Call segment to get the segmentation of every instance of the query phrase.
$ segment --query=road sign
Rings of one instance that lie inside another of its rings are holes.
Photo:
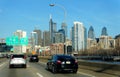
[[[28,38],[27,37],[21,38],[17,37],[19,36],[13,36],[11,37],[7,37],[6,40],[6,44],[9,45],[28,45]]]
[[[19,43],[19,41],[18,36],[14,36],[6,38],[6,44],[9,45],[18,45]]]
[[[26,36],[25,38],[21,38],[20,41],[20,45],[28,45],[28,38]]]

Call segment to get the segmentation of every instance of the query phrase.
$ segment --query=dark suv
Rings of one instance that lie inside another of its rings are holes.
[[[49,70],[50,70],[54,73],[58,72],[59,71],[64,71],[62,70],[67,71],[72,71],[73,73],[77,73],[78,67],[78,63],[76,59],[72,56],[66,55],[53,55],[51,59],[50,58],[46,65],[46,69]]]
[[[31,55],[29,61],[30,62],[38,62],[39,60],[38,55]]]

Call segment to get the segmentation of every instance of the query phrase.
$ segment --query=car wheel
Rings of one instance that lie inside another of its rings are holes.
[[[49,67],[47,63],[46,66],[46,70],[49,70]]]
[[[12,68],[12,65],[9,65],[9,68]]]
[[[24,65],[23,68],[26,68],[26,65]]]
[[[57,73],[57,68],[56,70],[55,66],[52,66],[52,73]]]

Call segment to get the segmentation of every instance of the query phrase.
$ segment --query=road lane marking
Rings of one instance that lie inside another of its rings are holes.
[[[3,63],[0,65],[1,68],[5,63],[7,62]]]
[[[77,72],[83,75],[89,76],[92,77],[96,77],[96,76],[89,74],[81,72]],[[38,62],[45,65],[47,63],[43,62],[40,62],[40,61]]]
[[[36,73],[39,77],[43,77],[40,73]]]
[[[27,65],[27,67],[30,67],[30,65]]]
[[[96,76],[89,74],[81,72],[77,72],[83,75],[89,76],[92,77],[96,77]]]
[[[47,63],[44,62],[40,62],[40,61],[38,62],[45,65]]]

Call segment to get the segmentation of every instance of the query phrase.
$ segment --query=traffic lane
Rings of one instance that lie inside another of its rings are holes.
[[[6,61],[8,62],[4,62],[3,64],[0,64],[0,77],[74,77],[72,76],[79,77],[89,77],[87,76],[78,74],[66,73],[62,73],[54,74],[49,71],[45,70],[45,65],[44,64],[36,63],[29,63],[28,61],[27,68],[13,68],[9,69],[9,61]]]
[[[73,74],[75,73],[66,72],[62,72],[55,74],[52,73],[52,72],[45,69],[45,64],[41,63],[34,62],[30,62],[29,65],[30,65],[30,69],[32,69],[32,70],[37,72],[44,77],[92,77],[90,76],[84,75],[79,73]]]
[[[21,67],[17,68],[19,67],[9,69],[11,68],[9,68],[9,64],[8,60],[5,64],[1,65],[0,70],[0,77],[39,77],[36,72],[32,71],[29,71],[33,69],[29,69],[29,67],[25,68],[19,68]],[[28,64],[28,66],[29,66],[29,65]]]

